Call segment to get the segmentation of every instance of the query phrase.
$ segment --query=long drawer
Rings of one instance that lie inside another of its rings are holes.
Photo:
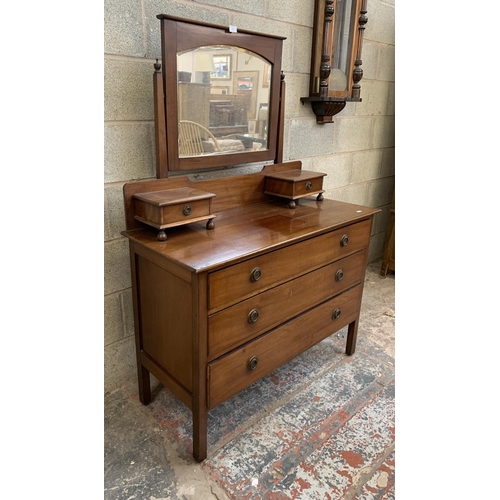
[[[330,263],[338,258],[351,254],[368,246],[370,237],[371,220],[366,220],[301,242],[288,247],[273,251],[209,274],[209,289],[208,307],[211,313],[289,280]]]
[[[314,271],[252,297],[209,316],[208,325],[209,332],[208,349],[208,355],[211,360],[248,341],[343,291],[361,282],[364,270],[365,251],[361,251]]]
[[[355,287],[314,308],[221,358],[208,364],[208,387],[207,404],[209,408],[213,408],[266,375],[323,339],[356,319],[360,304],[362,288],[360,284]]]

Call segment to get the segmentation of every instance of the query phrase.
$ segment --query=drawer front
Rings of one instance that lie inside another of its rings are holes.
[[[274,370],[333,333],[356,319],[361,301],[361,286],[360,284],[286,323],[218,360],[208,364],[208,389],[207,404],[209,408],[213,408]]]
[[[184,220],[189,221],[189,219],[210,215],[210,199],[205,199],[203,200],[191,201],[164,207],[162,207],[162,224],[168,224],[174,222],[179,222]]]
[[[337,259],[355,252],[367,247],[369,243],[371,220],[366,220],[295,244],[285,248],[273,251],[209,274],[209,302],[208,307],[211,313],[228,306],[289,280],[330,263]]]
[[[135,200],[135,208],[136,216],[151,222],[159,227],[165,225],[195,218],[210,215],[210,198],[165,206],[162,207],[139,200]]]
[[[269,290],[209,316],[209,332],[208,355],[211,360],[248,341],[343,291],[361,282],[364,274],[364,263],[366,252],[361,251]]]
[[[313,177],[298,181],[283,179],[267,178],[266,182],[265,193],[272,194],[289,198],[293,198],[298,196],[302,196],[322,190],[323,182],[323,176]]]
[[[323,177],[319,177],[317,178],[313,178],[295,183],[294,192],[294,196],[305,196],[310,193],[314,193],[322,190],[323,182]]]

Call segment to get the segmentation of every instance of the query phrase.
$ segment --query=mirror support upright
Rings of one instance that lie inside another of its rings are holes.
[[[157,178],[166,178],[168,175],[167,150],[165,111],[165,103],[161,70],[161,65],[156,58],[156,62],[154,65],[155,71],[153,76],[154,96],[154,110],[155,132],[156,166]]]

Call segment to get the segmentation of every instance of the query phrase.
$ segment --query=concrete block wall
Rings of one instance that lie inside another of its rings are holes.
[[[128,181],[155,177],[154,121],[152,77],[154,59],[160,57],[160,24],[155,15],[162,13],[286,37],[283,50],[283,69],[287,85],[286,96],[284,161],[301,159],[304,169],[328,173],[325,179],[325,197],[381,208],[374,225],[369,259],[373,261],[382,256],[394,186],[395,166],[394,120],[395,94],[394,53],[394,0],[368,0],[368,21],[365,32],[362,58],[364,75],[361,81],[361,103],[348,103],[343,111],[334,117],[334,124],[318,125],[309,105],[302,105],[299,98],[308,94],[314,2],[309,0],[104,0],[104,36],[104,185],[105,313],[104,336],[105,368],[105,395],[134,381],[136,376],[134,335],[128,242],[120,233],[125,227],[122,187]]]

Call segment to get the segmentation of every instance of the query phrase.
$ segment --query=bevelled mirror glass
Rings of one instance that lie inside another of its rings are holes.
[[[282,96],[285,87],[281,77],[281,55],[283,38],[240,30],[236,27],[226,27],[180,19],[165,15],[159,15],[162,33],[162,63],[155,65],[155,122],[157,165],[157,178],[167,177],[169,171],[186,171],[230,166],[271,160],[281,162],[283,117]]]

